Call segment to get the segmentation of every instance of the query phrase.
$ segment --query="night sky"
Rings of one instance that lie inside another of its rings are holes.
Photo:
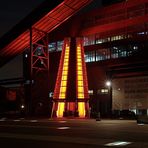
[[[5,33],[7,32],[16,24],[26,16],[35,8],[45,0],[1,0],[0,3],[0,36],[1,36]]]
[[[25,17],[35,8],[43,2],[45,0],[0,0],[0,37],[7,32],[20,21]],[[21,77],[23,76],[23,69],[22,62],[18,62],[18,61],[22,61],[22,57],[21,55],[16,57],[13,60],[6,64],[2,67],[0,67],[0,80],[5,79],[7,79]]]

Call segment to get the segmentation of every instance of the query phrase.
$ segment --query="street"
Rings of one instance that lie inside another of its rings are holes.
[[[135,120],[105,120],[97,121],[94,119],[59,119],[61,120],[53,119],[23,119],[25,118],[12,119],[0,118],[0,147],[15,147],[15,148],[19,147],[23,148],[30,147],[45,148],[54,147],[75,148],[73,147],[82,148],[88,148],[119,147],[123,147],[144,148],[148,148],[148,125],[141,124],[137,124]]]

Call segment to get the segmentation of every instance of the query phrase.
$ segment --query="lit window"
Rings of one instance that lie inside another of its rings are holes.
[[[89,95],[93,95],[93,90],[88,90]]]
[[[98,92],[98,94],[108,94],[109,92],[109,90],[105,88],[101,89],[99,89]]]

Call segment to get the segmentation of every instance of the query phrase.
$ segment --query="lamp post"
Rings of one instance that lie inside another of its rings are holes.
[[[109,111],[111,114],[112,106],[112,82],[109,80],[107,80],[105,84],[107,87],[109,91]]]

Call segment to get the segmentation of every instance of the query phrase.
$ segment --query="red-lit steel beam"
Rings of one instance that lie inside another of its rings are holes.
[[[123,20],[121,21],[108,24],[95,26],[94,27],[90,27],[82,30],[80,33],[81,36],[85,36],[94,34],[99,33],[107,32],[109,31],[116,30],[129,27],[129,26],[133,26],[143,24],[148,22],[148,14],[144,16],[141,16],[129,19]]]
[[[143,5],[143,6],[148,4],[148,1],[146,0],[128,0],[130,1],[126,1],[119,3],[115,4],[105,7],[93,10],[94,11],[89,12],[84,16],[86,17],[87,15],[87,18],[97,16],[104,16],[108,15],[109,16],[113,14],[113,13],[117,15],[118,13],[122,12],[127,13],[127,10],[130,11],[130,9],[136,7],[134,6],[138,6]]]
[[[49,33],[50,32],[61,24],[77,12],[82,8],[84,7],[92,1],[93,0],[74,0],[76,1],[70,0],[64,0],[64,2],[63,2],[51,11],[37,22],[32,26],[32,28],[36,28],[38,29]],[[26,30],[25,32],[20,35],[11,42],[8,44],[2,49],[0,49],[0,53],[2,57],[8,56],[10,57],[14,55],[18,54],[24,51],[24,49],[29,47],[29,30]],[[34,33],[32,37],[32,42],[35,43],[40,40],[43,36],[36,36]],[[26,39],[26,37],[27,38],[27,42]],[[23,40],[24,38],[25,40]]]

